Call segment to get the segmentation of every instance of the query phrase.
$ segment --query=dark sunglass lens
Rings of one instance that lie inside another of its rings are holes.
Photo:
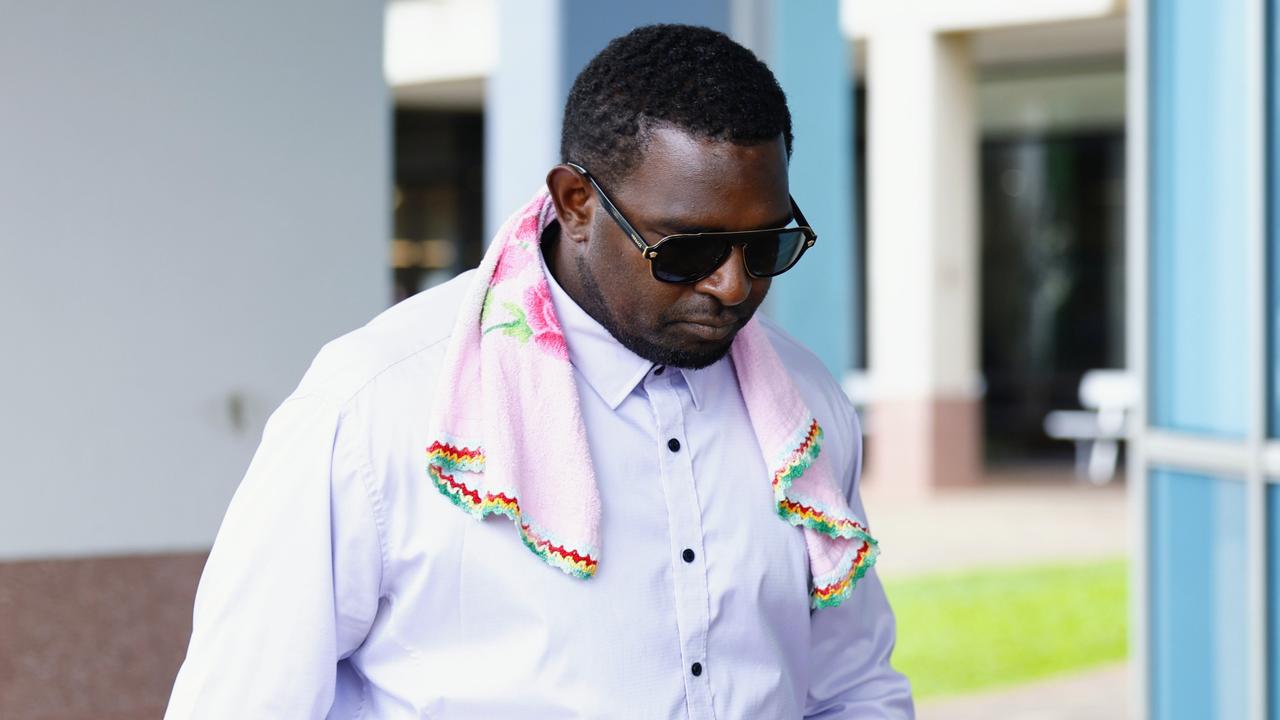
[[[727,255],[725,243],[714,239],[694,237],[671,237],[660,245],[657,251],[657,256],[652,261],[655,277],[666,282],[686,282],[703,277],[714,271]]]
[[[745,257],[748,270],[754,275],[764,277],[776,275],[788,269],[793,265],[805,248],[806,236],[800,229],[779,231],[774,237],[756,239],[746,244]]]

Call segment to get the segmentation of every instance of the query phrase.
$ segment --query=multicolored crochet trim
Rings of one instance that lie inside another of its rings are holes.
[[[778,514],[793,525],[803,526],[832,537],[871,539],[866,533],[866,529],[851,519],[833,515],[811,503],[804,503],[787,495],[795,479],[800,477],[812,464],[820,454],[823,437],[823,432],[816,419],[811,419],[788,445],[792,449],[784,455],[773,475],[772,481]]]
[[[837,606],[850,596],[855,585],[875,563],[879,550],[875,541],[868,536],[854,554],[848,569],[844,572],[837,575],[838,580],[824,585],[816,585],[811,592],[811,607],[818,609]]]
[[[785,453],[772,477],[772,484],[776,496],[780,497],[791,485],[793,480],[801,476],[819,455],[823,433],[816,419],[811,418],[809,423],[798,432],[791,442],[787,443],[788,449]]]
[[[787,445],[792,449],[784,455],[773,475],[772,482],[779,516],[793,525],[805,527],[828,536],[862,541],[857,549],[849,553],[837,567],[836,571],[821,578],[815,578],[815,586],[811,593],[811,605],[817,609],[836,606],[848,598],[856,584],[874,564],[879,552],[877,542],[862,525],[851,518],[832,513],[818,506],[787,495],[794,481],[808,469],[820,454],[823,437],[823,433],[816,419],[811,418]]]
[[[481,448],[472,449],[434,441],[427,451],[428,460],[430,464],[438,466],[443,470],[454,472],[459,471],[476,473],[484,470],[485,457]]]
[[[852,519],[835,517],[820,509],[793,499],[784,497],[778,500],[778,514],[794,525],[802,525],[832,537],[871,539],[866,528]]]
[[[483,495],[456,479],[449,471],[482,472],[484,467],[484,455],[480,448],[473,449],[435,442],[428,449],[427,473],[439,491],[454,504],[476,518],[481,519],[491,514],[500,514],[510,518],[519,530],[522,541],[526,547],[545,562],[575,577],[586,580],[594,575],[599,561],[589,552],[583,553],[552,541],[547,534],[523,518],[518,500],[503,493],[487,492]]]

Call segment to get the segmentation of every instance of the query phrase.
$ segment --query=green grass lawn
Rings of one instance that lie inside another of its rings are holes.
[[[960,574],[934,575],[884,583],[898,622],[898,642],[893,665],[911,679],[916,697],[936,697],[1013,684],[1122,659],[1126,656],[1127,564],[1123,559],[1090,564],[976,571]]]

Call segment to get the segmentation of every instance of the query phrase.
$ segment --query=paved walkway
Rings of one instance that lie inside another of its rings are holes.
[[[882,553],[876,569],[882,577],[893,578],[946,571],[1063,562],[1078,562],[1126,556],[1128,548],[1128,509],[1122,480],[1100,488],[1074,480],[1068,469],[992,471],[986,484],[973,488],[944,490],[929,498],[907,499],[896,497],[886,488],[869,485],[862,491],[872,532],[880,542]]]
[[[951,571],[1118,558],[1127,555],[1129,539],[1128,505],[1122,480],[1100,488],[1074,480],[1069,469],[1013,469],[990,472],[986,483],[979,487],[944,491],[926,499],[904,499],[871,484],[862,492],[872,530],[883,548],[877,569],[881,576],[892,579]],[[919,720],[1127,720],[1128,667],[1123,663],[1005,689],[920,703]]]
[[[918,720],[1127,720],[1128,665],[1122,663],[1067,676],[1020,686],[1011,689],[921,703],[917,710]]]

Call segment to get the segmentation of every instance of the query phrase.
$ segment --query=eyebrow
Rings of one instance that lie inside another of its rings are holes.
[[[662,233],[666,235],[677,234],[692,234],[722,232],[730,232],[727,228],[720,226],[709,226],[689,225],[685,221],[677,219],[666,219],[653,222],[649,226],[655,231],[671,231]],[[756,228],[734,231],[737,232],[747,232],[762,230],[783,228],[790,224],[794,219],[793,213],[788,212],[786,216],[779,222],[769,224]]]

